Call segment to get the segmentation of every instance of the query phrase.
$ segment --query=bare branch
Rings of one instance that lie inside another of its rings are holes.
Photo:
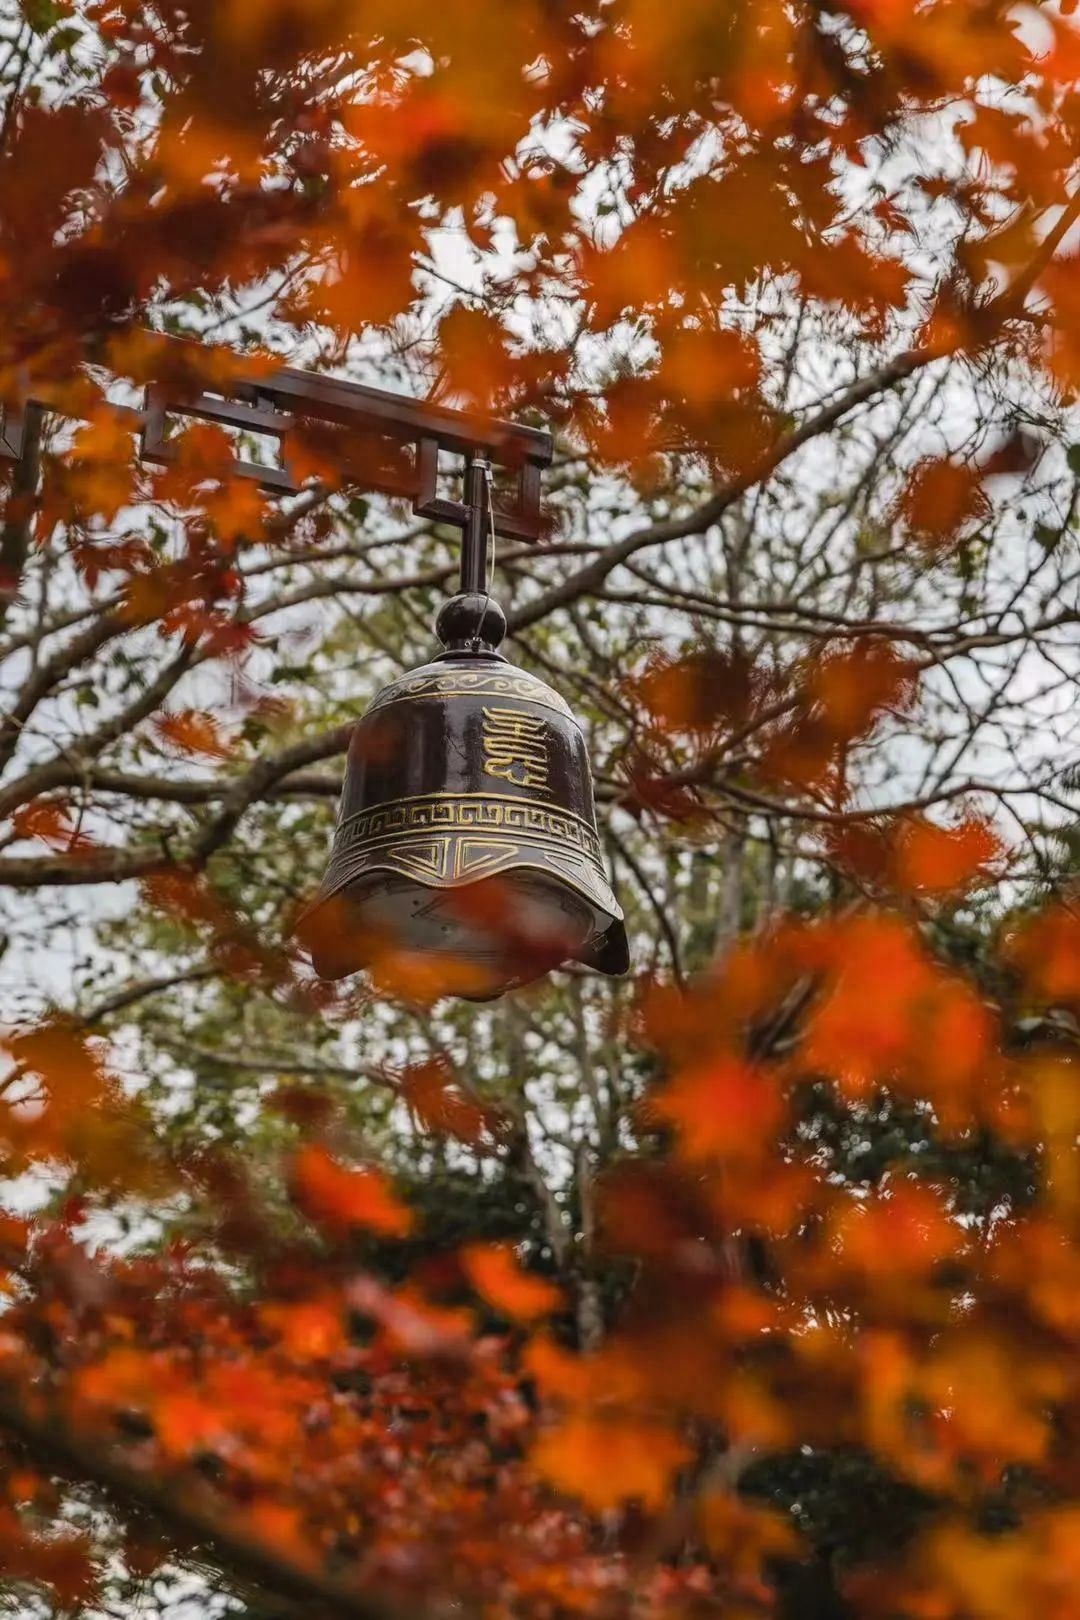
[[[119,1011],[124,1011],[141,1001],[180,985],[204,982],[218,976],[220,970],[215,966],[203,964],[170,975],[136,981],[122,987],[105,998],[77,1019],[78,1028],[91,1029]]]

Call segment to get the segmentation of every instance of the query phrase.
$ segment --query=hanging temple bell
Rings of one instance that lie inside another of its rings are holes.
[[[590,767],[583,735],[566,701],[536,675],[511,665],[498,649],[506,630],[505,615],[487,593],[485,514],[493,524],[486,462],[473,456],[467,468],[460,593],[442,605],[435,626],[443,651],[382,689],[354,728],[328,871],[301,931],[319,976],[334,980],[402,955],[425,966],[442,989],[470,1000],[488,1000],[574,960],[608,975],[624,974],[630,965],[623,914],[606,875],[596,823]]]
[[[564,699],[536,676],[512,666],[498,650],[507,621],[488,593],[486,542],[496,531],[528,542],[540,538],[540,476],[553,457],[549,434],[292,367],[250,370],[238,355],[230,372],[215,365],[212,392],[191,385],[203,372],[200,345],[165,337],[155,341],[166,379],[147,388],[139,454],[151,464],[170,465],[169,419],[176,415],[263,434],[279,443],[278,465],[238,460],[234,470],[270,491],[296,493],[305,485],[289,466],[289,445],[296,436],[339,467],[343,484],[410,498],[416,513],[462,528],[461,592],[443,605],[435,626],[444,650],[379,692],[353,730],[335,840],[325,881],[297,929],[319,975],[332,979],[375,967],[396,951],[429,965],[428,988],[436,978],[459,995],[485,1001],[573,960],[615,976],[630,966],[623,916],[604,870],[584,739]],[[0,463],[26,457],[28,425],[52,404],[29,397],[17,405],[0,398]],[[439,455],[443,451],[466,458],[464,502],[438,493]],[[517,478],[516,500],[497,509],[491,497],[488,455]]]

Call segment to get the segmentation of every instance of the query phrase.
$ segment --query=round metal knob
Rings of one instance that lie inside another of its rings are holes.
[[[444,603],[438,613],[435,623],[436,634],[446,650],[465,650],[479,646],[493,650],[498,647],[506,634],[507,624],[505,614],[497,602],[482,593],[467,593],[455,596]]]

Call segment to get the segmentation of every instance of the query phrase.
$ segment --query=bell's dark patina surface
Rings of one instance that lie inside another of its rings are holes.
[[[468,592],[445,603],[436,625],[445,651],[380,691],[353,732],[336,834],[320,901],[346,900],[341,926],[312,946],[316,968],[328,978],[355,971],[388,935],[407,949],[461,959],[479,970],[471,989],[457,991],[484,1000],[570,959],[614,975],[628,970],[623,914],[606,875],[596,825],[589,763],[583,736],[565,700],[537,677],[510,664],[496,649],[506,627],[501,610],[484,595]]]

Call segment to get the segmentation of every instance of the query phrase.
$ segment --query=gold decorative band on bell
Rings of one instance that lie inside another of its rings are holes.
[[[485,761],[483,766],[484,774],[509,782],[526,789],[547,790],[548,783],[547,721],[522,710],[484,705],[482,709],[482,737]]]
[[[477,697],[516,698],[550,709],[573,722],[575,717],[565,700],[542,682],[522,672],[478,671],[474,673],[458,668],[403,677],[376,694],[368,709],[369,713],[394,703],[432,698]]]
[[[438,793],[366,807],[340,823],[334,841],[334,857],[413,832],[455,832],[498,831],[571,850],[602,866],[599,838],[591,826],[572,812],[504,795]]]
[[[372,878],[379,871],[397,872],[430,887],[457,887],[523,870],[544,872],[579,893],[606,917],[620,919],[623,915],[600,860],[595,834],[590,845],[571,846],[561,837],[494,823],[471,821],[449,829],[411,820],[406,827],[394,826],[376,836],[354,841],[336,839],[322,892],[323,899]],[[515,802],[517,809],[532,813],[533,807]]]
[[[522,870],[544,872],[576,891],[608,917],[621,920],[623,914],[603,872],[588,856],[554,848],[551,844],[519,843],[506,836],[467,837],[456,833],[431,837],[389,840],[381,844],[361,846],[345,855],[334,851],[321,896],[326,898],[380,871],[394,871],[432,887],[455,887]]]

